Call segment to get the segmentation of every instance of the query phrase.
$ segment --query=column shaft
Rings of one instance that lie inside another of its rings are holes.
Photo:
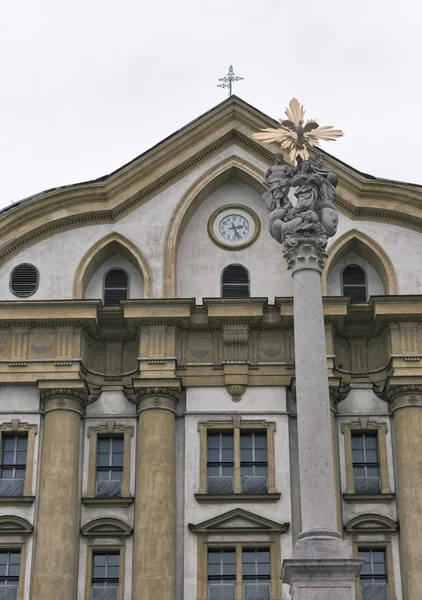
[[[78,542],[79,538],[78,531],[79,470],[81,406],[80,399],[63,396],[50,398],[44,402],[44,419],[39,484],[38,515],[36,527],[35,555],[32,600],[52,600],[56,598],[63,600],[76,600]]]
[[[139,417],[136,474],[135,536],[134,541],[133,586],[133,600],[174,600],[176,592],[176,475],[175,452],[175,410],[176,402],[174,392],[169,396],[159,388],[155,397],[145,390],[141,396]]]
[[[421,492],[422,470],[422,396],[419,396],[417,407],[406,403],[406,397],[402,396],[395,401],[394,416],[396,479],[396,489],[399,515],[400,533],[401,574],[404,600],[416,600],[421,597],[422,583],[422,497]]]
[[[337,530],[333,452],[330,409],[324,321],[320,284],[320,272],[315,269],[297,269],[293,274],[294,292],[295,371],[296,375],[297,404],[302,517],[302,530],[317,528],[329,530]]]

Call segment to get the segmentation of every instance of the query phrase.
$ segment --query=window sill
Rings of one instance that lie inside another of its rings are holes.
[[[254,494],[232,493],[234,494],[218,494],[196,493],[194,498],[200,503],[216,503],[233,502],[240,503],[245,502],[249,503],[253,502],[257,503],[266,502],[276,502],[281,498],[281,493],[275,492],[270,493]]]
[[[349,503],[385,503],[392,502],[395,497],[395,493],[364,494],[345,493],[343,496],[344,500]]]
[[[133,497],[114,497],[110,498],[106,497],[83,497],[82,501],[85,506],[92,507],[114,507],[112,506],[121,507],[129,507],[133,503],[134,499]]]
[[[0,496],[0,505],[13,505],[17,504],[22,505],[28,505],[33,504],[34,500],[35,500],[35,496],[31,496],[27,495],[29,496]]]

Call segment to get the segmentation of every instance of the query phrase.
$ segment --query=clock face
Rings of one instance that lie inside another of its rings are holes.
[[[233,242],[239,241],[246,237],[250,231],[250,227],[249,222],[245,216],[238,214],[232,213],[224,216],[219,223],[219,232],[222,237],[227,240]]]
[[[233,251],[245,249],[256,241],[260,232],[260,221],[257,215],[251,208],[238,204],[230,204],[221,207],[214,211],[209,218],[208,223],[208,234],[214,243],[224,249]]]

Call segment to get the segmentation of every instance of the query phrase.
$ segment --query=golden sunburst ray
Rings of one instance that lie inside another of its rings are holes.
[[[305,110],[296,98],[293,97],[285,111],[286,119],[279,119],[280,123],[280,127],[276,128],[267,128],[263,129],[259,132],[253,134],[253,138],[268,144],[273,143],[279,143],[281,148],[288,151],[293,163],[298,155],[304,160],[309,158],[307,147],[319,147],[319,141],[334,141],[345,134],[341,130],[335,129],[331,126],[320,126],[315,119],[308,119],[304,125]]]

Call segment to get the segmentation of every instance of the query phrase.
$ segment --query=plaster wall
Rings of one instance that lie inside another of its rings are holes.
[[[188,388],[186,395],[185,432],[185,486],[184,525],[184,600],[196,600],[197,568],[197,536],[189,531],[187,524],[192,523],[197,524],[238,507],[278,522],[291,522],[291,511],[289,437],[288,415],[286,411],[286,402],[285,387],[258,387],[247,389],[240,403],[234,404],[225,388]],[[275,470],[276,488],[281,494],[281,499],[274,503],[218,503],[210,504],[197,502],[194,495],[199,489],[200,442],[198,428],[200,422],[212,420],[228,420],[233,415],[241,416],[243,420],[264,420],[276,423],[275,440]],[[291,531],[281,535],[281,550],[282,558],[291,556],[292,550]]]
[[[235,180],[225,184],[210,195],[193,215],[182,237],[179,253],[179,296],[191,296],[202,297],[219,295],[219,274],[224,266],[233,262],[246,263],[251,272],[252,282],[252,296],[291,296],[291,279],[281,257],[280,246],[268,235],[266,209],[258,194],[243,183]],[[30,300],[72,298],[74,275],[83,256],[96,242],[112,232],[117,232],[128,238],[143,254],[150,267],[152,276],[152,297],[161,297],[163,292],[163,273],[165,240],[171,217],[179,201],[194,182],[213,166],[233,155],[243,158],[265,171],[266,165],[242,148],[232,145],[203,163],[174,184],[115,223],[111,223],[80,227],[65,231],[40,241],[11,258],[0,271],[0,295],[2,299],[17,300],[9,288],[10,273],[14,267],[26,261],[37,267],[40,273],[39,288]],[[341,214],[337,237],[347,231],[354,228],[367,234],[380,244],[390,257],[396,270],[400,294],[418,293],[422,292],[422,277],[418,263],[422,250],[422,236],[416,232],[396,225],[369,221],[355,221]],[[221,249],[213,244],[206,233],[206,221],[214,208],[232,202],[238,202],[254,209],[261,221],[262,226],[261,235],[257,242],[249,248],[235,252]],[[98,298],[98,284],[92,283],[93,289],[88,292]]]

